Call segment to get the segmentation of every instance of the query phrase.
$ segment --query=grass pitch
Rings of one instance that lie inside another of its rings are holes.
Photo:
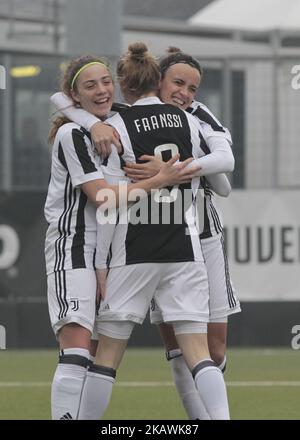
[[[227,370],[225,374],[232,419],[271,419],[275,420],[300,419],[300,352],[289,349],[230,349],[227,354]],[[110,405],[105,415],[105,419],[131,420],[184,420],[186,416],[173,385],[169,363],[165,360],[163,349],[128,349],[118,373]],[[50,386],[57,359],[57,352],[53,351],[1,350],[0,355],[0,419],[29,419],[34,420],[50,418]]]

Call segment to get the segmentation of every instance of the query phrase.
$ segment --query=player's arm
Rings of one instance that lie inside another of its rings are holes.
[[[190,158],[182,162],[175,164],[179,160],[179,155],[175,155],[168,162],[164,162],[160,170],[155,176],[136,183],[122,183],[118,185],[112,185],[108,183],[103,179],[92,180],[83,184],[82,189],[90,200],[99,206],[104,204],[117,207],[128,201],[136,201],[136,191],[138,191],[138,198],[142,194],[146,195],[153,190],[186,182],[191,180],[197,171],[197,167],[188,167],[188,166],[192,159]]]
[[[116,225],[116,218],[114,222],[106,222],[105,224],[101,224],[100,220],[97,214],[97,236],[96,253],[95,262],[97,281],[97,292],[96,299],[97,305],[100,301],[100,299],[105,299],[106,289],[106,281],[107,273],[108,259],[111,243],[112,243]]]
[[[118,133],[114,128],[102,122],[94,115],[81,108],[75,107],[72,100],[62,92],[58,92],[51,96],[50,100],[60,112],[70,120],[76,123],[92,133],[91,135],[96,148],[99,153],[102,157],[107,157],[111,152],[111,144],[114,144],[121,152],[121,146]]]
[[[189,168],[197,167],[199,169],[195,173],[194,177],[204,176],[208,176],[213,174],[231,172],[234,168],[234,157],[229,143],[225,138],[218,136],[211,135],[205,138],[206,150],[206,156],[202,150],[202,157],[192,160],[189,166]],[[151,156],[144,155],[139,158],[148,162],[142,164],[126,163],[126,167],[124,169],[128,177],[136,181],[153,176],[158,173],[162,164],[161,159]]]
[[[221,173],[219,174],[215,174],[207,176],[206,179],[208,182],[211,189],[217,194],[223,197],[228,197],[231,191],[232,190],[231,185],[225,173]]]
[[[193,166],[197,165],[200,169],[196,176],[208,176],[212,174],[225,173],[233,171],[235,162],[234,157],[230,145],[226,139],[219,136],[211,135],[205,138],[205,143],[208,148],[208,152],[204,150],[207,154],[194,160],[189,166]]]

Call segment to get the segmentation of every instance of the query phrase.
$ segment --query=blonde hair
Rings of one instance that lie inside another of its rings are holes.
[[[147,47],[144,43],[138,42],[129,45],[127,53],[122,57],[117,66],[117,75],[122,92],[125,97],[130,96],[137,99],[143,95],[153,91],[156,92],[158,91],[160,76],[160,69],[156,60],[148,51]]]

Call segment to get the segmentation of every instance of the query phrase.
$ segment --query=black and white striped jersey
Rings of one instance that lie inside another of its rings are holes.
[[[200,178],[195,178],[192,182],[168,188],[168,192],[161,190],[136,203],[128,209],[128,216],[131,220],[125,224],[120,222],[116,225],[111,250],[110,267],[149,262],[168,262],[203,261],[199,235],[196,227],[193,200],[193,190],[199,188]],[[191,157],[197,158],[205,155],[199,134],[201,129],[195,118],[180,109],[168,104],[164,104],[156,97],[139,99],[132,107],[115,115],[106,122],[113,126],[119,132],[124,151],[121,160],[125,162],[139,162],[139,158],[144,154],[151,155],[156,155],[166,161],[179,152],[181,161]],[[107,244],[100,243],[108,237],[100,228],[97,248],[100,252],[107,248]],[[103,172],[106,178],[114,173],[103,168]],[[135,222],[138,216],[142,217],[144,213],[142,222]],[[107,163],[107,168],[110,167],[111,158]]]
[[[214,236],[222,232],[223,226],[221,212],[217,205],[216,197],[205,177],[201,177],[201,191],[198,195],[198,215],[200,216],[204,215],[201,222],[198,222],[203,225],[200,237],[203,239]],[[197,101],[193,101],[192,105],[186,110],[195,116],[199,121],[204,137],[204,142],[206,137],[212,133],[216,136],[222,137],[227,140],[231,147],[232,141],[231,135],[228,129],[222,126],[220,122],[208,108],[204,104]],[[200,198],[202,193],[203,197],[202,204]],[[209,146],[207,146],[208,150]]]
[[[100,158],[94,151],[87,131],[74,123],[68,123],[59,128],[53,145],[51,174],[44,211],[49,226],[46,234],[45,251],[47,275],[55,271],[79,268],[94,268],[94,260],[96,244],[96,208],[81,189],[80,185],[89,181],[103,178],[100,166]]]

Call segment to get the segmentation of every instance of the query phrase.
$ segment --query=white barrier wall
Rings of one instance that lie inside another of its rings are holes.
[[[258,191],[236,190],[226,199],[219,199],[219,205],[222,209],[224,223],[226,231],[227,249],[230,267],[230,272],[240,300],[245,301],[300,301],[300,191],[272,191],[262,190]]]

